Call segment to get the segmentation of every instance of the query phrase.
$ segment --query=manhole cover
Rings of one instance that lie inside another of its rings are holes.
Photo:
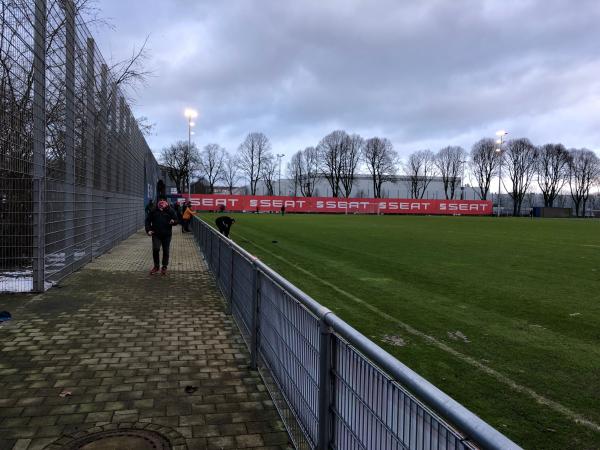
[[[169,440],[160,434],[149,430],[125,429],[106,431],[91,434],[82,437],[70,443],[63,448],[66,450],[115,450],[119,449],[136,450],[169,450],[172,448]]]

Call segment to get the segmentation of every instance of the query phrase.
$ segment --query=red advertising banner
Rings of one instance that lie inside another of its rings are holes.
[[[192,194],[190,200],[194,211],[219,211],[224,207],[224,211],[237,212],[280,212],[283,206],[286,212],[317,213],[344,213],[399,214],[463,215],[492,215],[492,202],[476,200],[446,200],[412,199],[337,198],[329,197],[294,197],[272,196],[250,196],[210,194]],[[179,194],[170,197],[181,203],[190,197]]]

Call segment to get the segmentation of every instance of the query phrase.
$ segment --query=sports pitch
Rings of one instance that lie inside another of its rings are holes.
[[[472,217],[445,217],[298,215],[239,214],[230,237],[395,356],[525,448],[540,448],[600,448],[600,221]],[[215,214],[201,214],[204,219],[214,224]]]

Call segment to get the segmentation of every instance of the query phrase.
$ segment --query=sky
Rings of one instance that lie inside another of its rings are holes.
[[[269,136],[274,153],[285,153],[284,163],[296,151],[315,144],[328,133],[339,128],[369,138],[374,136],[387,137],[402,157],[422,148],[436,151],[447,145],[459,145],[468,150],[479,138],[494,137],[496,130],[506,129],[511,137],[528,137],[535,144],[561,142],[568,147],[600,148],[600,0],[367,0],[228,0],[224,1],[184,0],[97,0],[97,5],[112,27],[98,26],[93,31],[102,52],[110,62],[125,58],[149,36],[147,65],[153,75],[134,92],[136,116],[146,116],[157,126],[147,142],[155,153],[178,140],[187,139],[187,123],[182,111],[189,106],[200,111],[193,139],[199,147],[215,142],[234,152],[249,132],[260,131]]]

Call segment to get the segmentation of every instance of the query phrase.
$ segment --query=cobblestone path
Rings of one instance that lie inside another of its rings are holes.
[[[0,327],[0,449],[55,449],[86,433],[121,427],[151,429],[166,435],[176,449],[266,448],[273,449],[288,448],[288,437],[258,374],[248,368],[249,355],[231,318],[225,314],[223,302],[189,234],[183,235],[176,228],[173,235],[172,258],[168,275],[149,277],[148,272],[152,264],[150,241],[142,232],[138,233],[44,294],[36,295],[0,296],[0,310],[10,310],[15,319]],[[185,386],[196,386],[194,393],[185,393]]]

